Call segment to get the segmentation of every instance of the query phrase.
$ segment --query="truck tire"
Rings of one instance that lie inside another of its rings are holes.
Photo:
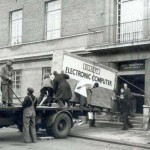
[[[71,120],[70,116],[65,113],[62,113],[58,115],[55,120],[52,126],[47,128],[46,130],[48,135],[54,136],[56,138],[65,138],[69,135],[71,127]]]

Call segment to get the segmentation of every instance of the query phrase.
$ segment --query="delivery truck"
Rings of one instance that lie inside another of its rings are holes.
[[[77,92],[86,97],[87,97],[88,105],[89,107],[81,107],[83,108],[78,107],[60,108],[56,105],[52,105],[51,107],[47,106],[37,106],[36,111],[36,123],[37,123],[36,127],[37,131],[41,128],[41,129],[45,129],[46,133],[57,138],[63,138],[67,137],[70,131],[73,126],[73,119],[82,116],[87,116],[89,112],[97,112],[102,111],[104,107],[106,111],[107,110],[112,108],[112,101],[111,97],[113,96],[115,87],[116,79],[116,70],[101,64],[96,64],[96,63],[82,57],[67,52],[61,51],[55,51],[53,54],[52,71],[56,71],[60,74],[62,71],[70,76],[69,82],[71,86],[73,95],[72,99],[69,101],[76,102],[76,98],[74,92],[75,88],[79,81],[83,81],[85,83],[98,83],[99,85],[98,89],[93,90],[93,94],[92,94],[89,99],[87,93],[80,91]],[[23,111],[21,105],[13,107],[6,107],[0,106],[0,128],[4,127],[8,127],[12,125],[17,125],[18,129],[22,132],[23,122]]]

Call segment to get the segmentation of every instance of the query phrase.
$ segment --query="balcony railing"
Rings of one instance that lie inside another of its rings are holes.
[[[140,20],[129,22],[116,24],[114,25],[105,26],[96,28],[89,29],[89,34],[88,47],[102,46],[109,45],[113,45],[125,43],[130,43],[139,41],[150,40],[150,19],[143,19],[145,20]]]

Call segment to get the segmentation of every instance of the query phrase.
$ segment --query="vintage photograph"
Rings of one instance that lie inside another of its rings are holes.
[[[150,48],[150,0],[0,0],[0,149],[5,150],[42,150],[46,149],[57,150],[142,150],[150,149]]]

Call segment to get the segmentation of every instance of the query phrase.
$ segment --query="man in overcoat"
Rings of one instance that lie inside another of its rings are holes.
[[[13,78],[14,72],[13,74],[13,69],[12,65],[14,64],[14,60],[13,59],[9,59],[11,60],[8,60],[8,62],[2,66],[1,71],[1,84],[2,100],[3,106],[13,106],[13,103],[12,98],[13,100],[13,94],[12,90],[13,86]]]
[[[54,73],[53,73],[55,77],[53,81],[54,85],[55,97],[55,101],[58,103],[59,107],[64,107],[65,105],[65,101],[68,105],[69,107],[69,100],[71,99],[72,95],[71,87],[70,86],[68,82],[67,83],[67,79],[71,78],[69,76],[69,75],[62,73],[58,74],[55,70]]]
[[[124,89],[122,88],[121,87],[121,91],[119,99],[120,106],[120,110],[123,120],[123,126],[122,130],[127,130],[129,128],[133,128],[133,126],[129,120],[129,117],[128,119],[130,108],[129,110],[130,106],[130,103],[128,101],[128,96]]]

